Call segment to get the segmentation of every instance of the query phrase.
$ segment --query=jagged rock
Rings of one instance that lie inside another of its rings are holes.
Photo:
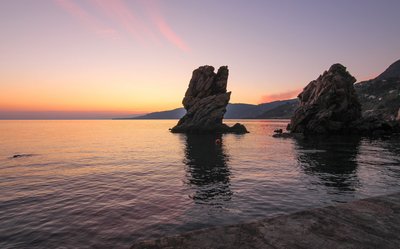
[[[299,95],[300,105],[294,114],[288,127],[292,133],[317,134],[338,134],[345,133],[348,129],[351,123],[357,120],[361,117],[361,107],[356,94],[353,85],[357,80],[347,72],[345,67],[340,64],[334,64],[326,71],[315,80],[310,82]]]
[[[203,66],[193,71],[193,73],[189,85],[182,103],[187,112],[179,121],[177,125],[171,129],[171,132],[178,133],[213,133],[217,132],[226,133],[248,133],[247,129],[242,124],[235,124],[232,128],[222,123],[225,112],[230,99],[231,92],[227,92],[227,83],[229,72],[227,66],[221,66],[216,74],[213,66]]]

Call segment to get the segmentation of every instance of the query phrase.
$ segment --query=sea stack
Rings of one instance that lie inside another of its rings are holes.
[[[317,79],[310,82],[299,95],[300,105],[294,114],[288,127],[292,133],[315,134],[340,134],[347,133],[352,122],[361,118],[361,106],[358,100],[354,87],[356,80],[346,69],[342,64],[334,64]]]
[[[229,71],[227,66],[221,66],[216,74],[214,71],[214,67],[206,65],[194,70],[187,90],[183,99],[182,103],[187,112],[179,121],[177,125],[171,129],[171,132],[176,133],[248,133],[247,129],[242,125],[238,123],[231,127],[228,126],[222,122],[228,104],[230,99],[231,92],[227,92],[227,83]]]

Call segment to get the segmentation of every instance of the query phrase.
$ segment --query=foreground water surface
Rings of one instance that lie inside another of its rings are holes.
[[[308,140],[276,139],[271,137],[274,129],[286,127],[287,121],[256,120],[242,121],[251,133],[244,135],[222,135],[222,144],[215,144],[216,136],[189,136],[182,134],[172,134],[167,130],[175,124],[176,120],[151,121],[117,120],[111,121],[0,121],[0,248],[129,248],[135,241],[169,235],[212,226],[237,223],[317,207],[400,191],[400,139],[372,140],[356,138],[334,137]]]

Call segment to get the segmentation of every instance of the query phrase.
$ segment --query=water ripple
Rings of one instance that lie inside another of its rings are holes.
[[[2,194],[0,198],[0,248],[129,248],[134,241],[185,232],[190,230],[257,219],[381,194],[386,194],[400,190],[400,139],[374,140],[335,137],[308,140],[274,139],[270,136],[276,128],[285,128],[287,121],[253,121],[244,121],[251,133],[241,136],[231,134],[222,136],[189,136],[169,133],[168,128],[173,126],[176,121],[2,121],[0,139],[0,186]],[[217,138],[221,139],[221,144],[214,143]]]

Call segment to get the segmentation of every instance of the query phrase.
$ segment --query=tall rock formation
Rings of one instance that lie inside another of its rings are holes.
[[[246,133],[247,131],[245,127],[240,124],[235,124],[232,128],[222,123],[225,112],[230,99],[231,92],[227,92],[227,83],[229,72],[227,66],[221,66],[216,74],[213,66],[203,66],[193,71],[193,73],[189,85],[182,103],[187,112],[179,121],[177,125],[171,129],[171,132],[178,133],[214,133],[218,132],[223,133]]]
[[[353,121],[358,120],[361,116],[361,107],[356,94],[353,85],[357,80],[347,72],[345,67],[340,64],[334,64],[326,71],[315,80],[310,82],[299,95],[300,105],[294,114],[288,127],[292,133],[317,134],[338,134],[346,132]]]

